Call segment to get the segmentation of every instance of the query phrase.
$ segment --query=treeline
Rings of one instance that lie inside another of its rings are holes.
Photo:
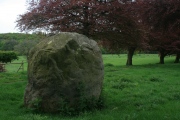
[[[19,55],[27,55],[27,54],[31,48],[37,44],[45,35],[43,34],[38,34],[34,33],[32,34],[16,33],[6,33],[4,34],[0,34],[0,51],[14,51]]]
[[[40,38],[38,34],[31,34],[17,33],[3,33],[5,34],[0,34],[0,40],[16,40],[21,41],[26,39],[27,40],[35,40]]]

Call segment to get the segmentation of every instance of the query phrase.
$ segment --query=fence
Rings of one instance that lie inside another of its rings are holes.
[[[26,62],[22,61],[21,63],[9,63],[8,66],[9,64],[11,65],[15,64],[13,65],[21,65],[19,66],[18,67],[17,73],[18,72],[21,70],[24,71],[24,63]],[[0,72],[6,72],[7,71],[5,66],[8,64],[0,63]]]

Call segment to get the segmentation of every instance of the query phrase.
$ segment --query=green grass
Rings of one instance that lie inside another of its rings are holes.
[[[157,54],[137,54],[133,56],[133,65],[144,65],[151,64],[155,64],[159,63],[159,58]],[[111,55],[103,55],[104,63],[105,64],[110,63],[116,66],[123,65],[127,64],[126,63],[127,57],[126,59],[127,55],[125,54],[121,54],[119,55],[113,54]],[[165,58],[165,63],[169,63],[174,62],[175,58],[176,57],[168,56],[166,57]]]
[[[19,55],[18,60],[14,60],[11,65],[11,63],[9,63],[6,65],[6,69],[8,73],[15,72],[17,72],[20,67],[22,62],[24,63],[24,72],[25,71],[27,71],[27,61],[25,56],[20,56]],[[22,72],[23,70],[21,69],[18,71]],[[16,64],[13,64],[14,63]],[[18,64],[17,65],[17,63],[18,63]]]
[[[8,72],[4,73],[0,73],[0,120],[61,120],[115,120],[180,120],[180,73],[179,75],[180,68],[180,64],[173,64],[175,57],[165,57],[165,65],[157,64],[159,61],[158,55],[135,55],[133,59],[133,66],[125,66],[126,60],[126,55],[103,55],[104,62],[105,66],[104,89],[105,101],[106,106],[103,110],[90,112],[85,112],[78,116],[70,117],[60,115],[42,114],[36,114],[29,111],[22,107],[23,103],[23,96],[24,92],[27,82],[27,71],[17,73],[16,70],[19,68],[12,67],[10,63],[7,67]],[[21,57],[19,61],[21,61],[25,58]],[[25,66],[27,67],[27,63]]]

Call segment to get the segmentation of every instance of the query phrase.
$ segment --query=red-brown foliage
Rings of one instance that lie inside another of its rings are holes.
[[[134,52],[137,48],[149,48],[150,45],[152,50],[158,50],[163,57],[168,54],[175,53],[179,53],[178,49],[179,44],[180,32],[180,0],[138,0],[135,2],[130,2],[127,0],[110,0],[112,1],[101,0],[39,0],[36,2],[33,0],[29,3],[29,10],[26,14],[20,15],[17,21],[17,26],[21,31],[41,29],[51,32],[77,32],[85,35],[92,38],[102,40],[102,44],[106,46],[113,51],[125,50],[129,51],[127,64],[132,65],[132,56]]]
[[[177,47],[179,46],[178,44],[180,40],[180,0],[148,0],[144,1],[140,1],[139,4],[141,4],[141,8],[143,11],[141,14],[142,21],[145,26],[146,30],[150,37],[150,44],[152,47],[152,49],[157,50],[161,53],[160,54],[162,57],[160,61],[160,63],[164,63],[164,58],[167,54],[171,54],[173,53],[177,54],[179,48]]]
[[[130,2],[123,1],[123,3],[118,0],[108,1],[86,0],[69,0],[71,1],[63,0],[39,0],[39,2],[29,2],[30,6],[28,12],[22,15],[20,15],[17,21],[19,29],[23,31],[28,30],[42,29],[47,30],[51,32],[62,32],[60,31],[67,32],[65,31],[72,32],[77,32],[93,38],[102,40],[107,41],[108,48],[114,51],[118,51],[121,49],[130,50],[131,48],[133,54],[135,49],[142,45],[141,33],[138,28],[137,21],[137,17],[134,13],[133,4],[134,3]]]

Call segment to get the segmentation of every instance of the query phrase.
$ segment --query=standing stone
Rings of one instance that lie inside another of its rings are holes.
[[[31,50],[29,55],[28,62],[28,84],[25,91],[24,99],[24,103],[26,107],[30,108],[34,108],[44,112],[57,112],[62,110],[63,106],[76,110],[77,109],[85,109],[81,106],[86,106],[86,103],[94,103],[93,99],[94,100],[98,101],[100,97],[102,88],[104,72],[102,57],[101,52],[96,42],[90,39],[83,35],[76,33],[68,33],[64,32],[66,33],[61,33],[54,36],[49,37],[41,42]]]

